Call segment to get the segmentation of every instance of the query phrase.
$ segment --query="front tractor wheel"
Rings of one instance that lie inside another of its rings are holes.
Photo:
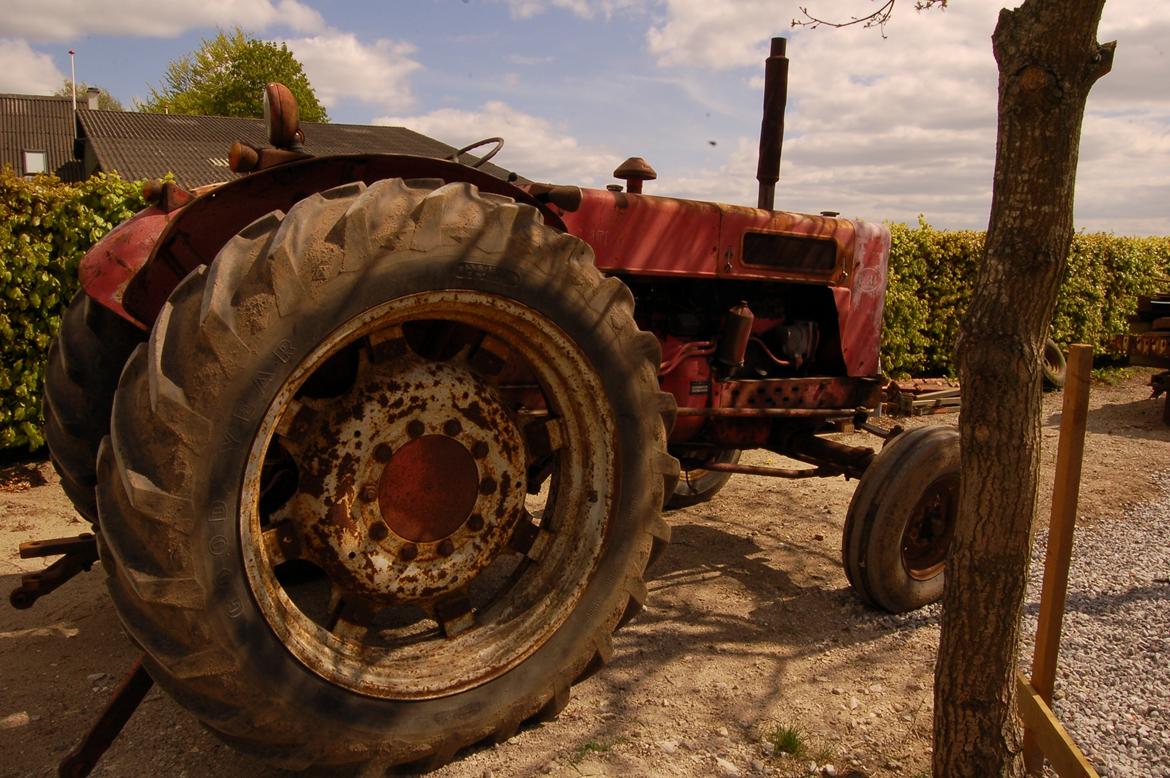
[[[706,460],[697,460],[690,462],[683,460],[679,479],[672,493],[668,495],[665,507],[672,510],[694,506],[712,500],[730,480],[732,473],[705,469],[704,465],[709,463],[736,464],[740,461],[741,450],[723,450]]]
[[[479,739],[508,737],[528,718],[553,715],[567,702],[569,684],[611,656],[611,631],[645,599],[642,577],[654,538],[667,535],[658,511],[678,465],[665,451],[664,417],[672,404],[656,389],[657,341],[634,325],[630,292],[596,272],[587,246],[544,225],[535,210],[461,184],[394,180],[331,190],[256,222],[227,244],[209,270],[197,270],[174,291],[145,346],[129,362],[116,396],[112,440],[102,451],[100,505],[110,587],[126,628],[147,652],[151,675],[228,742],[287,767],[365,763],[437,765]]]
[[[958,512],[959,488],[959,433],[955,428],[925,427],[902,433],[885,446],[861,478],[849,508],[843,533],[843,561],[848,580],[860,597],[869,604],[895,613],[913,610],[942,598],[945,576],[945,562]]]

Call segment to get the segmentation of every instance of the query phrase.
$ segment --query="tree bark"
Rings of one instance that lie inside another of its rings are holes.
[[[1040,446],[1041,356],[1073,232],[1073,195],[1082,117],[1090,86],[1112,67],[1113,44],[1098,45],[1095,34],[1105,0],[1026,0],[1018,9],[1001,11],[992,40],[999,71],[999,120],[993,198],[984,256],[969,309],[962,324],[959,351],[964,407],[961,415],[962,481],[959,516],[947,565],[942,634],[936,673],[933,770],[935,776],[1022,776],[1020,727],[1016,715],[1014,673],[1036,505]]]

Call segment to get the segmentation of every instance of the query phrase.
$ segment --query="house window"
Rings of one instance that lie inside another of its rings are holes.
[[[23,166],[23,174],[28,176],[47,172],[47,155],[45,151],[41,150],[22,150]]]

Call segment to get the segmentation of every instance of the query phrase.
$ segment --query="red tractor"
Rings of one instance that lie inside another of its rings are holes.
[[[45,402],[46,435],[65,490],[91,522],[115,607],[153,679],[229,743],[287,768],[377,763],[434,766],[484,739],[507,738],[527,721],[554,716],[565,704],[572,684],[610,660],[612,632],[636,614],[647,597],[643,572],[671,535],[661,510],[711,499],[732,475],[860,477],[844,530],[844,569],[861,598],[898,612],[937,600],[958,491],[957,433],[932,427],[894,435],[866,421],[881,399],[879,344],[890,235],[883,225],[773,210],[787,69],[782,38],[768,59],[758,209],[641,194],[654,170],[635,157],[615,171],[627,183],[598,190],[502,180],[457,160],[386,155],[312,157],[305,151],[290,93],[278,84],[266,89],[271,148],[232,147],[233,168],[250,174],[196,194],[167,183],[149,187],[153,205],[107,235],[82,262],[82,284],[50,354]],[[846,420],[888,438],[880,455],[822,436]],[[808,465],[789,469],[740,465],[741,450],[763,448]]]

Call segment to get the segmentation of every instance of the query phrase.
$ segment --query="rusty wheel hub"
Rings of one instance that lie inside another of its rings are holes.
[[[391,364],[363,367],[351,391],[314,420],[303,448],[301,486],[288,508],[305,546],[305,556],[326,571],[347,595],[381,603],[425,602],[463,587],[500,553],[523,506],[524,445],[519,428],[507,413],[496,391],[466,368],[454,364],[400,358]]]
[[[957,515],[959,482],[957,477],[946,477],[931,484],[924,492],[914,509],[902,536],[902,563],[911,578],[924,581],[933,578],[943,570]]]
[[[550,319],[507,297],[467,290],[439,290],[396,298],[341,324],[301,360],[270,403],[252,446],[240,500],[243,562],[251,591],[270,629],[307,669],[329,682],[375,698],[428,699],[471,688],[514,669],[547,642],[577,608],[592,577],[616,508],[615,420],[599,375],[576,343]]]

